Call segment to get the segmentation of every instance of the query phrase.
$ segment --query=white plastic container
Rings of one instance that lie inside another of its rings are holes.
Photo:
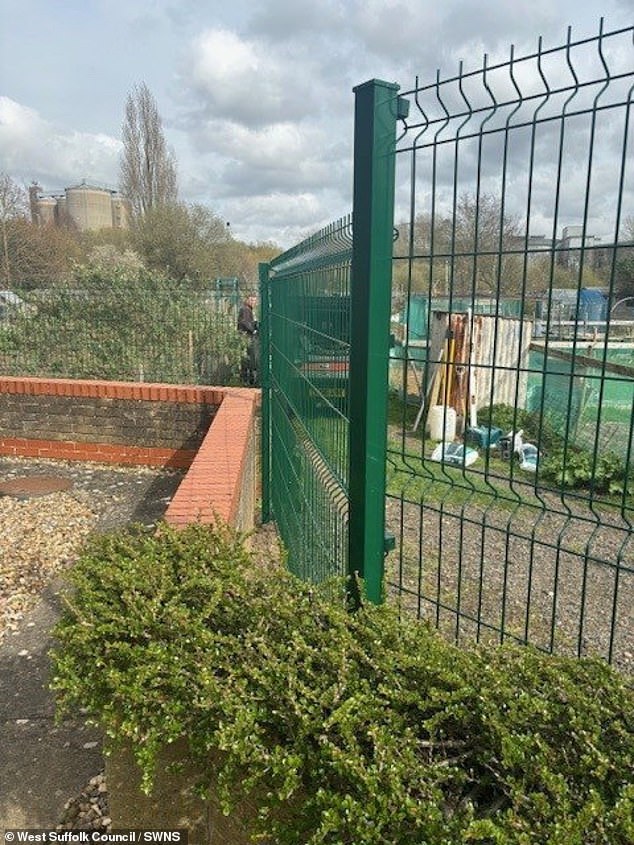
[[[441,405],[430,406],[427,422],[427,427],[431,438],[438,441],[451,441],[456,437],[457,415],[455,409]]]

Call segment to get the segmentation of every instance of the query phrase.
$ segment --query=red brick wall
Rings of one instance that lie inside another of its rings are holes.
[[[259,391],[240,389],[118,382],[2,377],[0,381],[0,454],[130,464],[142,464],[189,468],[166,514],[166,520],[179,526],[194,521],[210,522],[217,516],[242,529],[252,527],[255,502],[255,422]],[[135,419],[135,425],[129,425],[124,436],[118,430],[110,437],[105,424],[99,437],[90,437],[90,431],[78,432],[76,422],[90,415],[91,408],[124,420]],[[152,429],[148,432],[147,419],[158,417],[161,424],[156,430],[156,438],[165,440],[166,419],[176,429],[182,425],[181,440],[188,448],[167,443],[151,445]],[[199,409],[204,409],[211,423],[207,431],[197,431],[193,443],[191,427],[195,423],[201,428]],[[32,436],[45,433],[54,409],[58,412],[57,429],[46,436]],[[147,403],[161,403],[168,412],[157,415]],[[190,412],[179,413],[178,406],[190,408]],[[65,425],[69,436],[59,435]],[[106,442],[124,439],[132,442]]]
[[[210,522],[217,516],[242,530],[252,528],[255,503],[255,453],[254,449],[256,405],[260,392],[243,389],[231,389],[226,392],[225,397],[203,442],[197,453],[185,478],[179,487],[166,512],[166,521],[176,525],[186,524],[193,521]]]

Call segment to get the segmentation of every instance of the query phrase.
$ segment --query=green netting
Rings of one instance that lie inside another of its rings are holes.
[[[527,398],[527,410],[539,412],[561,438],[577,446],[592,450],[596,447],[602,453],[612,452],[625,461],[631,451],[630,437],[631,421],[634,399],[634,349],[608,349],[605,358],[606,363],[620,364],[633,368],[632,376],[606,371],[603,365],[604,350],[595,348],[589,351],[580,349],[579,354],[597,359],[597,367],[584,366],[574,359],[566,361],[535,351],[530,352]]]

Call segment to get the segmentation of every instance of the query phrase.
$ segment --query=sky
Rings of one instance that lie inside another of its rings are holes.
[[[118,188],[122,124],[126,98],[134,85],[145,81],[157,101],[166,139],[177,159],[180,199],[205,204],[229,223],[235,237],[250,242],[271,241],[286,247],[351,210],[354,86],[377,77],[411,89],[415,77],[432,83],[438,68],[449,76],[462,60],[466,69],[481,66],[483,54],[507,58],[511,43],[518,54],[535,51],[539,35],[546,47],[564,43],[569,25],[575,39],[597,35],[601,15],[607,31],[634,24],[633,0],[534,0],[529,4],[513,0],[418,2],[403,0],[222,0],[0,0],[0,170],[26,186],[36,180],[49,193],[82,181]]]

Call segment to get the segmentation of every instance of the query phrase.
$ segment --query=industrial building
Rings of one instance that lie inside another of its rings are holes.
[[[125,229],[129,226],[132,209],[130,201],[114,190],[88,184],[85,181],[78,185],[65,188],[63,192],[45,194],[39,185],[33,184],[29,190],[31,216],[34,224],[41,225],[71,225],[82,231],[93,231],[106,228]]]
[[[510,246],[522,251],[526,250],[529,261],[534,260],[554,251],[556,258],[557,264],[578,270],[581,257],[582,249],[585,253],[584,262],[586,267],[598,267],[604,259],[603,253],[611,248],[611,244],[603,244],[601,238],[589,233],[584,233],[584,227],[580,225],[563,226],[561,239],[553,239],[546,235],[518,235],[512,236],[509,240]]]

